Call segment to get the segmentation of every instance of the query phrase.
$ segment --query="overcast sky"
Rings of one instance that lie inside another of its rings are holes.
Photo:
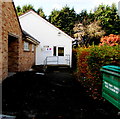
[[[36,10],[40,7],[41,8],[43,8],[43,10],[47,16],[50,15],[51,12],[54,8],[59,10],[60,9],[66,5],[70,7],[70,8],[74,7],[75,11],[78,13],[82,12],[80,11],[84,9],[85,9],[89,12],[91,10],[92,10],[100,4],[111,5],[113,3],[115,3],[117,6],[118,8],[118,3],[120,0],[13,0],[15,4],[15,6],[19,6],[18,5],[22,6],[28,4],[29,4],[33,5]]]

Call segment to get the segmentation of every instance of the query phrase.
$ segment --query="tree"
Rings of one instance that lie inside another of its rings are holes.
[[[87,13],[87,10],[83,10],[78,14],[77,15],[77,19],[78,23],[82,23],[83,25],[87,25],[94,21],[94,15],[90,10],[90,13]]]
[[[35,10],[33,6],[29,4],[30,5],[25,5],[21,8],[22,7],[18,6],[17,5],[16,10],[19,17],[20,15],[25,13],[26,12],[30,10],[34,10],[35,12]]]
[[[22,11],[20,6],[17,6],[16,8],[17,12],[21,12]]]
[[[40,8],[35,12],[38,12],[36,13],[42,17],[42,18],[46,19],[46,17],[45,13],[44,13],[42,8]]]
[[[81,13],[80,12],[77,16],[80,23],[82,23],[84,20],[85,19],[89,18],[88,17],[88,15],[87,10],[82,10]]]
[[[19,6],[17,6],[16,9],[18,16],[19,16],[23,13],[21,7]]]
[[[60,11],[55,9],[53,9],[53,10],[49,16],[49,17],[48,21],[56,26],[58,26],[57,22],[58,16],[59,18]],[[60,26],[59,25],[59,27],[60,27]]]
[[[35,11],[34,7],[30,4],[26,5],[25,4],[22,8],[22,12],[24,13],[30,10],[34,10]]]
[[[80,46],[87,46],[92,45],[93,42],[96,46],[97,45],[100,43],[100,39],[105,33],[103,29],[102,31],[102,27],[98,24],[100,24],[100,21],[95,21],[87,25],[83,25],[82,23],[76,24],[74,28],[74,33],[75,31],[74,37],[76,37],[79,41]]]
[[[95,20],[100,20],[101,21],[101,25],[104,30],[105,30],[106,34],[106,35],[113,34],[120,34],[120,29],[119,31],[120,27],[120,21],[119,17],[117,13],[117,9],[115,4],[112,4],[112,6],[105,5],[101,4],[103,5],[99,5],[98,8],[96,8],[94,12]]]
[[[74,32],[75,32],[74,36],[77,37],[80,42],[81,43],[82,43],[82,45],[88,46],[88,44],[92,44],[92,42],[93,42],[98,45],[100,41],[100,39],[103,35],[116,34],[120,34],[120,20],[117,14],[117,9],[115,4],[112,4],[112,6],[105,5],[101,4],[103,5],[99,5],[96,9],[95,7],[94,13],[90,12],[89,15],[86,10],[82,10],[80,14],[78,14],[78,19],[79,23],[76,24],[74,28]],[[85,41],[83,42],[80,41]]]
[[[104,29],[103,31],[102,28],[100,25],[101,21],[94,21],[94,22],[86,26],[85,32],[86,32],[88,39],[87,38],[87,43],[91,45],[93,43],[96,45],[98,45],[100,41],[100,38],[104,35],[105,35]]]
[[[64,31],[66,33],[71,36],[73,36],[73,29],[75,22],[77,18],[77,16],[73,7],[71,10],[68,6],[66,6],[64,7],[59,11],[60,10],[56,10],[54,9],[51,13],[49,17],[49,22],[53,24],[57,27]]]
[[[42,8],[40,8],[36,11],[33,6],[34,5],[29,4],[28,5],[24,5],[22,8],[19,6],[16,7],[16,10],[19,17],[22,13],[23,14],[28,11],[31,10],[35,11],[35,12],[43,18],[46,19],[46,17],[45,13],[44,13]]]

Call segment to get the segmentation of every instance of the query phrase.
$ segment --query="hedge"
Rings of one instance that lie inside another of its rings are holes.
[[[77,73],[76,73],[78,81],[80,81],[83,86],[86,87],[87,90],[89,94],[92,98],[101,100],[102,98],[101,93],[102,95],[102,76],[100,70],[101,67],[105,65],[115,65],[120,66],[120,45],[114,46],[109,46],[105,45],[103,46],[92,46],[88,48],[79,48],[76,50],[73,51],[75,52],[76,51],[77,55]]]

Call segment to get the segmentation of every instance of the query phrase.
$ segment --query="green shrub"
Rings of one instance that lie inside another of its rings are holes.
[[[100,68],[105,65],[115,65],[120,66],[120,45],[115,46],[113,47],[109,46],[105,45],[107,46],[92,46],[88,48],[79,48],[77,51],[77,76],[80,82],[88,89],[91,96],[95,99],[102,99],[101,96],[102,83],[102,79],[101,75]]]

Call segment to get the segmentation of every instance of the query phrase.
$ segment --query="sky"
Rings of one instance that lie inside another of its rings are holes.
[[[80,13],[81,11],[81,10],[85,9],[89,12],[91,10],[95,10],[93,9],[101,4],[109,5],[113,5],[111,4],[114,3],[117,5],[118,8],[118,3],[120,0],[13,0],[15,4],[15,6],[21,5],[20,6],[22,7],[23,5],[30,4],[34,6],[35,10],[39,9],[37,8],[42,8],[45,14],[45,15],[49,16],[52,10],[55,9],[59,10],[63,7],[67,5],[68,6],[71,8],[75,8],[73,9],[77,12],[75,13]]]

